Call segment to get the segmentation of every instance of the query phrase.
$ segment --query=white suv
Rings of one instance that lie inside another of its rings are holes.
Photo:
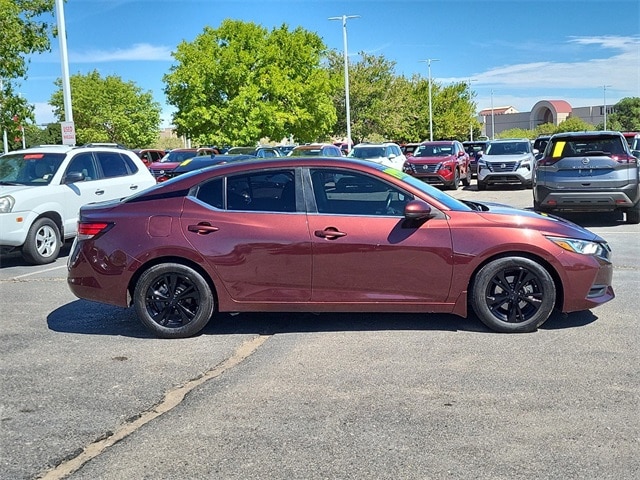
[[[11,152],[0,156],[0,253],[6,253],[19,248],[25,260],[33,264],[44,264],[52,262],[58,257],[63,241],[76,236],[79,208],[88,203],[122,198],[156,184],[155,179],[134,152],[125,149],[104,147],[53,146],[37,147]]]
[[[367,160],[382,164],[396,169],[402,171],[406,158],[398,144],[384,142],[386,143],[362,143],[355,145],[347,157]]]
[[[490,185],[499,185],[518,184],[528,188],[532,187],[532,171],[538,149],[533,149],[529,139],[503,139],[490,141],[484,153],[479,159],[477,165],[477,190],[485,190]]]

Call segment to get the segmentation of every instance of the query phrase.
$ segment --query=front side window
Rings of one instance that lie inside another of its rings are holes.
[[[80,153],[73,157],[67,169],[67,174],[72,173],[82,173],[84,176],[84,180],[88,181],[97,179],[97,176],[94,163],[92,154],[88,152],[83,152],[85,153]]]
[[[406,203],[413,199],[413,196],[381,180],[362,173],[332,169],[311,169],[311,175],[314,194],[317,207],[319,213],[347,215],[361,215],[400,216],[404,214],[404,207]]]

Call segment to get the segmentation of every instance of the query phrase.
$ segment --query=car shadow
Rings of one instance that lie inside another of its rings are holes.
[[[450,314],[376,313],[302,313],[258,312],[259,313],[217,314],[202,331],[199,335],[219,335],[242,334],[272,335],[287,333],[337,332],[360,331],[459,331],[497,334],[483,325],[473,312],[466,319]],[[136,338],[156,338],[139,321],[133,308],[128,309],[82,300],[76,300],[51,312],[47,318],[48,327],[55,332],[78,334],[122,336]],[[569,314],[553,314],[540,329],[559,329],[579,327],[589,324],[598,318],[589,311]]]
[[[15,251],[8,253],[0,254],[0,269],[12,267],[29,266],[33,266],[33,265],[24,260],[24,259],[19,251]],[[69,255],[72,245],[72,241],[68,241],[62,245],[58,257],[58,259],[66,257]]]
[[[586,228],[593,227],[607,227],[627,225],[623,213],[619,211],[613,212],[592,212],[586,213],[554,212],[552,215],[563,218]]]

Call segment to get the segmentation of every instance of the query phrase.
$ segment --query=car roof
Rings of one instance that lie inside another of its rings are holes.
[[[583,131],[579,132],[565,132],[554,134],[551,139],[564,138],[587,138],[610,137],[615,136],[615,137],[624,139],[624,136],[620,132],[614,131]]]

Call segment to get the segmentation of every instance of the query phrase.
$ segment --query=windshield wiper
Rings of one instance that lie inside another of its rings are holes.
[[[1,181],[0,181],[0,185],[15,186],[20,185],[24,185],[24,183],[20,182]]]

